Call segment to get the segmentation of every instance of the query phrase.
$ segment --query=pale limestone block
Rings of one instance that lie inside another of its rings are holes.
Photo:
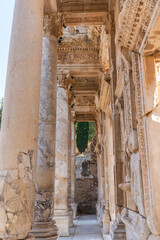
[[[125,224],[126,234],[126,239],[129,240],[148,240],[149,234],[150,236],[150,231],[147,224],[146,218],[143,217],[139,214],[133,211],[125,209],[123,209],[121,215],[121,219],[124,224]]]
[[[149,240],[160,240],[160,236],[156,236],[150,235],[148,239]]]
[[[146,125],[147,137],[146,143],[147,145],[149,155],[148,156],[148,166],[150,170],[150,174],[148,176],[151,185],[150,185],[152,197],[152,201],[150,198],[150,204],[152,204],[152,208],[151,219],[152,223],[156,226],[156,230],[155,228],[152,233],[156,235],[158,235],[158,233],[160,233],[160,186],[160,176],[159,172],[160,166],[160,160],[159,162],[160,152],[159,144],[160,138],[160,134],[158,134],[160,131],[160,106],[158,105],[152,112],[145,117],[144,117]],[[149,224],[150,226],[150,221]]]
[[[143,68],[144,80],[143,84],[144,92],[144,112],[143,114],[147,114],[148,113],[155,108],[155,107],[158,103],[156,98],[155,97],[155,96],[157,85],[155,71],[154,57],[152,56],[146,56],[148,57],[143,57]]]
[[[139,152],[135,154],[133,153],[131,156],[131,192],[135,203],[138,207],[138,209],[141,215],[145,216],[144,202],[143,195],[142,175],[141,170],[141,163],[140,156]]]
[[[128,141],[128,147],[130,152],[132,153],[137,151],[139,146],[138,141],[137,130],[132,130],[132,132],[130,134]]]

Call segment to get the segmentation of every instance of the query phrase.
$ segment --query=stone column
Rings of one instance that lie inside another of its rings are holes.
[[[42,238],[57,239],[57,228],[53,219],[54,199],[54,190],[55,168],[55,160],[56,118],[56,111],[57,89],[57,50],[58,40],[57,35],[59,28],[58,24],[56,32],[56,25],[54,28],[55,30],[52,29],[56,20],[55,16],[48,16],[48,15],[44,17],[44,33],[43,42],[42,65],[41,87],[40,98],[39,125],[38,151],[37,168],[37,176],[36,190],[35,211],[34,226],[32,232],[37,239]]]
[[[105,195],[104,178],[104,149],[102,139],[103,135],[103,131],[102,129],[103,125],[102,120],[102,113],[100,110],[99,114],[98,125],[98,143],[97,147],[98,147],[97,151],[98,163],[98,175],[99,189],[98,204],[97,213],[99,222],[100,220],[101,225],[103,225],[103,214],[105,203]]]
[[[123,205],[124,201],[124,196],[123,192],[118,186],[119,184],[123,182],[123,164],[121,158],[121,137],[120,116],[118,108],[115,105],[116,97],[115,92],[117,81],[116,57],[115,34],[115,30],[114,13],[114,2],[111,2],[110,11],[111,13],[110,18],[110,22],[109,43],[109,47],[110,51],[109,52],[110,62],[110,66],[111,86],[111,97],[112,115],[113,135],[113,145],[115,161],[115,196],[116,200],[117,212],[117,214]]]
[[[71,109],[70,102],[69,100],[68,115],[68,176],[69,174],[68,179],[68,210],[70,218],[70,227],[73,227],[73,211],[71,205]]]
[[[29,232],[33,223],[33,219],[35,192],[35,170],[37,157],[38,129],[39,106],[40,92],[41,67],[42,45],[43,15],[43,0],[16,0],[14,14],[11,38],[7,77],[5,95],[0,142],[0,227],[0,238],[5,239],[25,239]]]
[[[104,139],[103,137],[104,143],[104,166],[105,182],[105,207],[103,219],[103,233],[105,234],[109,234],[110,228],[110,219],[109,202],[109,186],[108,179],[109,175],[108,166],[108,159],[109,161],[107,154],[107,147],[106,138],[106,134],[108,134],[108,132],[107,132],[105,127],[106,125],[106,120],[105,118],[104,125]]]
[[[77,204],[75,202],[75,189],[76,173],[75,164],[76,158],[75,160],[76,150],[75,134],[75,130],[74,119],[72,119],[71,124],[71,204],[73,211],[73,219],[76,219],[77,211]]]
[[[61,236],[68,236],[70,235],[69,224],[68,203],[68,149],[68,96],[67,92],[64,88],[59,85],[57,91],[57,111],[56,132],[56,152],[55,173],[55,195],[54,199],[55,203],[54,212],[54,218],[59,229],[60,235]]]

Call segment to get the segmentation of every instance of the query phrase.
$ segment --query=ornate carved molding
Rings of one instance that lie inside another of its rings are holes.
[[[153,201],[151,185],[148,167],[148,159],[146,147],[146,136],[145,121],[143,117],[143,101],[142,92],[141,79],[139,70],[139,66],[140,62],[139,59],[139,55],[135,53],[132,53],[132,63],[133,75],[133,79],[135,86],[136,106],[138,125],[138,133],[139,149],[141,158],[142,174],[144,193],[144,197],[145,213],[147,217],[148,221],[148,224],[152,232],[156,233],[157,232],[153,215],[154,215],[154,211],[153,207],[154,205]]]
[[[122,11],[119,15],[119,27],[118,31],[116,35],[116,41],[117,45],[125,47],[131,49],[129,50],[134,50],[138,52],[141,46],[143,40],[152,17],[153,11],[155,6],[157,2],[157,0],[126,0],[123,5]]]
[[[95,105],[95,97],[93,96],[76,96],[76,98],[75,105],[78,106],[87,106],[85,105],[90,106]]]
[[[64,13],[63,16],[65,26],[80,26],[84,25],[87,26],[96,25],[100,26],[101,25],[105,25],[107,20],[107,16],[106,12],[102,12],[90,13],[86,12],[88,13]]]
[[[107,12],[108,8],[108,1],[106,0],[95,0],[97,1],[85,0],[86,1],[82,0],[59,0],[58,3],[58,11],[63,12],[81,13],[92,12],[98,12],[96,11],[103,12]]]
[[[66,44],[62,44],[62,47],[59,47],[58,50],[58,60],[60,64],[76,64],[74,63],[89,64],[98,63],[99,61],[99,49],[92,46],[92,48],[88,43],[88,46],[84,47],[79,45],[73,46],[71,45],[74,45],[71,43]]]

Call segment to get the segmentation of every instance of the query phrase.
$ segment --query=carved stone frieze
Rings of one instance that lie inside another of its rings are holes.
[[[74,46],[76,47],[70,46],[73,44],[67,46],[67,43],[66,46],[58,48],[58,59],[59,63],[64,64],[73,64],[78,63],[85,64],[89,63],[93,64],[94,63],[98,63],[99,59],[99,49],[97,48],[91,48],[90,46],[82,47],[78,46],[80,45]]]
[[[95,13],[64,13],[64,22],[65,26],[82,26],[83,23],[86,26],[90,26],[92,25],[96,26],[105,25],[107,20],[107,16],[106,12],[99,12]]]
[[[141,158],[142,176],[143,181],[144,197],[145,212],[148,222],[149,227],[153,233],[158,235],[157,231],[157,227],[155,224],[154,208],[154,204],[152,195],[153,193],[148,165],[148,157],[146,149],[147,145],[146,144],[146,127],[145,118],[143,118],[143,104],[142,85],[141,76],[139,70],[139,64],[141,64],[139,55],[135,53],[132,53],[132,60],[133,74],[133,78],[135,86],[136,104],[137,115],[138,125],[138,133],[139,149]]]
[[[82,0],[59,0],[58,3],[58,11],[63,12],[80,13],[88,13],[92,12],[96,13],[97,11],[100,12],[106,12],[108,9],[108,1],[106,0],[95,0],[97,1],[85,0],[86,1]]]
[[[155,6],[157,2],[157,0],[130,0],[126,0],[121,7],[122,9],[120,14],[119,15],[119,27],[118,31],[116,35],[116,43],[120,46],[126,47],[130,49],[131,50],[139,51],[151,19],[153,12]]]
[[[64,31],[63,38],[61,42],[60,43],[58,50],[58,60],[59,64],[99,64],[99,45],[100,39],[101,27],[67,27]]]
[[[95,97],[93,96],[76,96],[76,100],[75,105],[78,106],[95,105]]]

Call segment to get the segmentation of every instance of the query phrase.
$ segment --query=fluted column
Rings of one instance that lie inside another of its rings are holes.
[[[35,192],[35,171],[37,156],[38,130],[39,105],[40,91],[41,67],[42,43],[43,17],[43,0],[16,0],[14,14],[11,38],[7,77],[5,95],[2,123],[0,138],[0,223],[0,238],[5,239],[23,239],[27,237],[33,223],[33,219]]]
[[[74,119],[72,119],[71,122],[71,204],[73,211],[73,219],[76,219],[77,211],[77,204],[75,202],[75,189],[76,173],[75,164],[76,158],[75,160],[76,151],[75,153],[76,149],[75,134],[75,130]]]
[[[36,186],[35,213],[34,222],[34,226],[32,230],[32,234],[36,237],[36,239],[42,238],[53,239],[57,239],[57,228],[53,219],[54,203],[54,190],[55,168],[55,160],[56,126],[56,111],[57,89],[57,56],[58,34],[60,26],[55,15],[45,15],[44,20],[44,33],[43,42],[42,65],[41,85],[40,100],[39,123],[38,153],[36,177],[37,181]]]
[[[61,236],[68,236],[70,235],[69,224],[70,224],[68,211],[68,180],[69,176],[68,171],[68,120],[68,94],[66,89],[59,85],[57,91],[57,111],[56,132],[56,152],[55,173],[55,193],[54,198],[55,202],[54,213],[54,218],[59,229],[60,235]]]

